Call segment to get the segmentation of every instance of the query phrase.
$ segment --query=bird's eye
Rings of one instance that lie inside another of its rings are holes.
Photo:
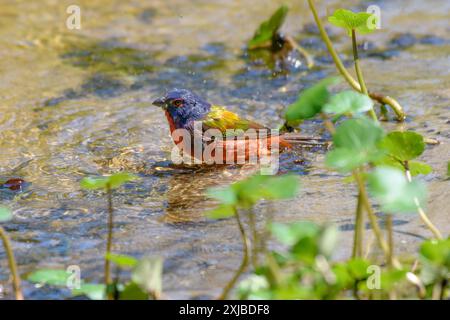
[[[184,102],[183,101],[182,99],[176,99],[172,101],[173,106],[178,107],[182,107]]]

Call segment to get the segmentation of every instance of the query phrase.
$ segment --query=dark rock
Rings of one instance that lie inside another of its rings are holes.
[[[420,43],[426,45],[435,45],[439,46],[440,45],[444,45],[449,43],[449,41],[440,37],[432,35],[425,35],[427,36],[423,36],[420,40]]]
[[[394,48],[406,48],[410,47],[414,45],[418,42],[417,37],[410,33],[405,33],[407,34],[402,34],[398,35],[392,39],[391,40],[389,44],[389,47]]]

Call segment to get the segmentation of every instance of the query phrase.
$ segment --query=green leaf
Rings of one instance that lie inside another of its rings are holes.
[[[223,204],[229,205],[233,205],[237,203],[237,197],[235,192],[232,188],[228,187],[228,188],[219,187],[217,188],[211,188],[207,190],[207,195],[211,198],[218,200]]]
[[[430,174],[433,170],[431,166],[422,162],[414,161],[410,161],[408,162],[409,170],[412,176],[416,176],[420,174],[425,175]],[[405,168],[399,161],[394,159],[390,156],[387,156],[375,162],[377,166],[387,166],[396,168],[405,172]]]
[[[423,138],[423,136],[417,133],[409,131],[405,132],[395,131],[386,135],[383,140],[380,141],[380,148],[384,149],[390,155],[396,159],[400,161],[408,161],[416,158],[422,154],[425,148],[425,144]]]
[[[8,208],[4,207],[0,207],[0,222],[5,222],[10,220],[14,217],[13,216],[11,212]]]
[[[447,177],[450,177],[450,160],[447,164]]]
[[[137,265],[138,261],[137,259],[131,256],[111,253],[107,253],[105,258],[112,262],[121,267],[134,267]]]
[[[328,87],[338,82],[339,78],[333,77],[322,80],[315,85],[305,90],[299,94],[297,101],[292,104],[288,106],[287,110],[285,114],[285,118],[288,123],[293,122],[300,120],[312,118],[317,114],[321,112],[322,108],[327,102],[330,95]]]
[[[347,266],[348,270],[352,277],[356,280],[362,280],[366,279],[369,275],[368,271],[367,270],[370,265],[368,261],[361,258],[355,258],[353,259],[352,259],[347,262]]]
[[[329,22],[338,27],[344,28],[347,32],[350,37],[353,29],[362,34],[366,34],[371,32],[375,30],[375,26],[378,18],[374,15],[366,12],[355,13],[349,10],[343,9],[339,9],[334,12],[334,14],[328,18]]]
[[[416,199],[422,206],[425,204],[426,194],[426,188],[424,184],[419,181],[408,182],[404,174],[399,170],[389,167],[377,167],[368,177],[368,182],[369,190],[373,196],[379,200],[383,210],[389,213],[415,212],[417,208]]]
[[[234,215],[235,207],[249,208],[254,205],[259,201],[263,199],[268,199],[273,200],[294,197],[299,187],[298,178],[292,175],[280,176],[255,175],[232,184],[226,188],[211,188],[206,192],[210,197],[220,201],[219,207],[207,213],[208,216],[215,219],[224,218]]]
[[[314,263],[316,257],[319,253],[319,249],[316,237],[309,236],[311,237],[305,237],[300,239],[295,245],[291,247],[291,252],[294,257],[300,261],[310,264]]]
[[[206,213],[206,216],[211,219],[222,219],[230,217],[234,215],[235,213],[235,207],[230,205],[221,204],[216,208]]]
[[[248,43],[249,50],[251,49],[265,45],[271,42],[274,36],[279,30],[283,24],[287,15],[288,11],[288,6],[283,5],[266,21],[265,21],[259,26],[252,39]]]
[[[277,240],[284,244],[291,246],[298,242],[301,239],[307,237],[314,237],[319,234],[320,228],[317,224],[307,221],[302,221],[289,224],[273,223],[270,226],[270,230],[271,232]]]
[[[377,149],[376,145],[383,136],[383,130],[374,122],[366,118],[361,118],[357,119],[352,119],[344,121],[341,125],[337,127],[335,134],[333,136],[333,140],[335,149],[329,152],[326,157],[326,164],[331,167],[343,172],[347,172],[359,166],[369,162],[374,161],[380,158],[383,154]]]
[[[139,261],[132,273],[131,277],[132,281],[136,283],[143,291],[150,294],[157,299],[161,295],[162,289],[162,280],[163,262],[162,258],[144,258]]]
[[[429,174],[433,171],[432,167],[425,163],[416,161],[410,161],[409,164],[409,169],[412,176],[416,176],[420,174],[425,175]]]
[[[450,238],[440,240],[428,240],[423,242],[420,248],[419,252],[422,259],[427,261],[436,265],[445,266],[450,268]]]
[[[372,99],[365,95],[352,90],[348,90],[339,93],[332,96],[329,100],[323,107],[323,112],[331,114],[334,114],[338,116],[348,114],[356,114],[366,112],[372,109],[373,105]]]
[[[401,282],[407,280],[406,275],[408,271],[406,270],[401,270],[393,269],[391,270],[384,270],[381,274],[381,288],[386,291],[390,291],[390,290],[394,289],[395,286]]]
[[[299,188],[299,181],[297,176],[291,175],[284,175],[286,176],[271,177],[264,185],[263,192],[265,198],[274,200],[281,199],[286,199],[294,197],[296,195]]]
[[[345,148],[353,150],[362,150],[373,149],[383,136],[384,134],[382,128],[378,124],[371,120],[366,118],[360,118],[358,119],[352,119],[344,121],[341,125],[337,127],[336,132],[333,136],[333,142],[336,148]]]
[[[56,286],[67,286],[67,280],[70,275],[66,270],[56,269],[41,269],[33,272],[27,276],[27,280],[34,283],[45,284]]]
[[[125,183],[139,179],[136,175],[124,172],[120,172],[110,176],[95,178],[87,177],[82,179],[80,183],[81,187],[88,190],[106,189],[106,188],[109,183],[110,189],[114,189],[119,187]]]
[[[105,299],[105,285],[103,284],[92,284],[89,283],[85,284],[81,284],[80,288],[78,289],[73,289],[72,291],[72,295],[75,296],[81,296],[83,295],[88,297],[89,299],[94,300],[101,300]]]
[[[120,293],[119,298],[119,300],[147,300],[149,299],[149,295],[140,288],[136,283],[130,281]]]
[[[358,167],[367,162],[376,158],[377,154],[367,154],[363,152],[359,152],[351,149],[340,148],[329,151],[327,154],[326,157],[326,165],[330,167],[334,168],[342,172],[348,172]]]
[[[428,240],[422,243],[419,251],[421,260],[422,266],[420,277],[426,286],[427,285],[443,281],[444,279],[448,279],[448,277],[450,270],[450,238],[440,240]]]

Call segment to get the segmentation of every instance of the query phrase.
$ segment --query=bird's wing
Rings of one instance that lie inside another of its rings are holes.
[[[227,134],[227,130],[233,129],[236,130],[243,130],[254,129],[258,132],[258,129],[269,129],[262,125],[252,121],[242,118],[237,114],[227,110],[223,107],[217,106],[212,106],[210,111],[205,117],[202,121],[203,123],[203,128],[205,131],[209,129],[217,129],[221,131],[224,136]]]

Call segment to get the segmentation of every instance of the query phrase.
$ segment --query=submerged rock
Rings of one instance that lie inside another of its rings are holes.
[[[389,47],[392,48],[406,48],[410,47],[414,45],[418,42],[418,40],[416,36],[410,33],[405,33],[407,34],[402,34],[398,35],[391,39],[389,43]]]

